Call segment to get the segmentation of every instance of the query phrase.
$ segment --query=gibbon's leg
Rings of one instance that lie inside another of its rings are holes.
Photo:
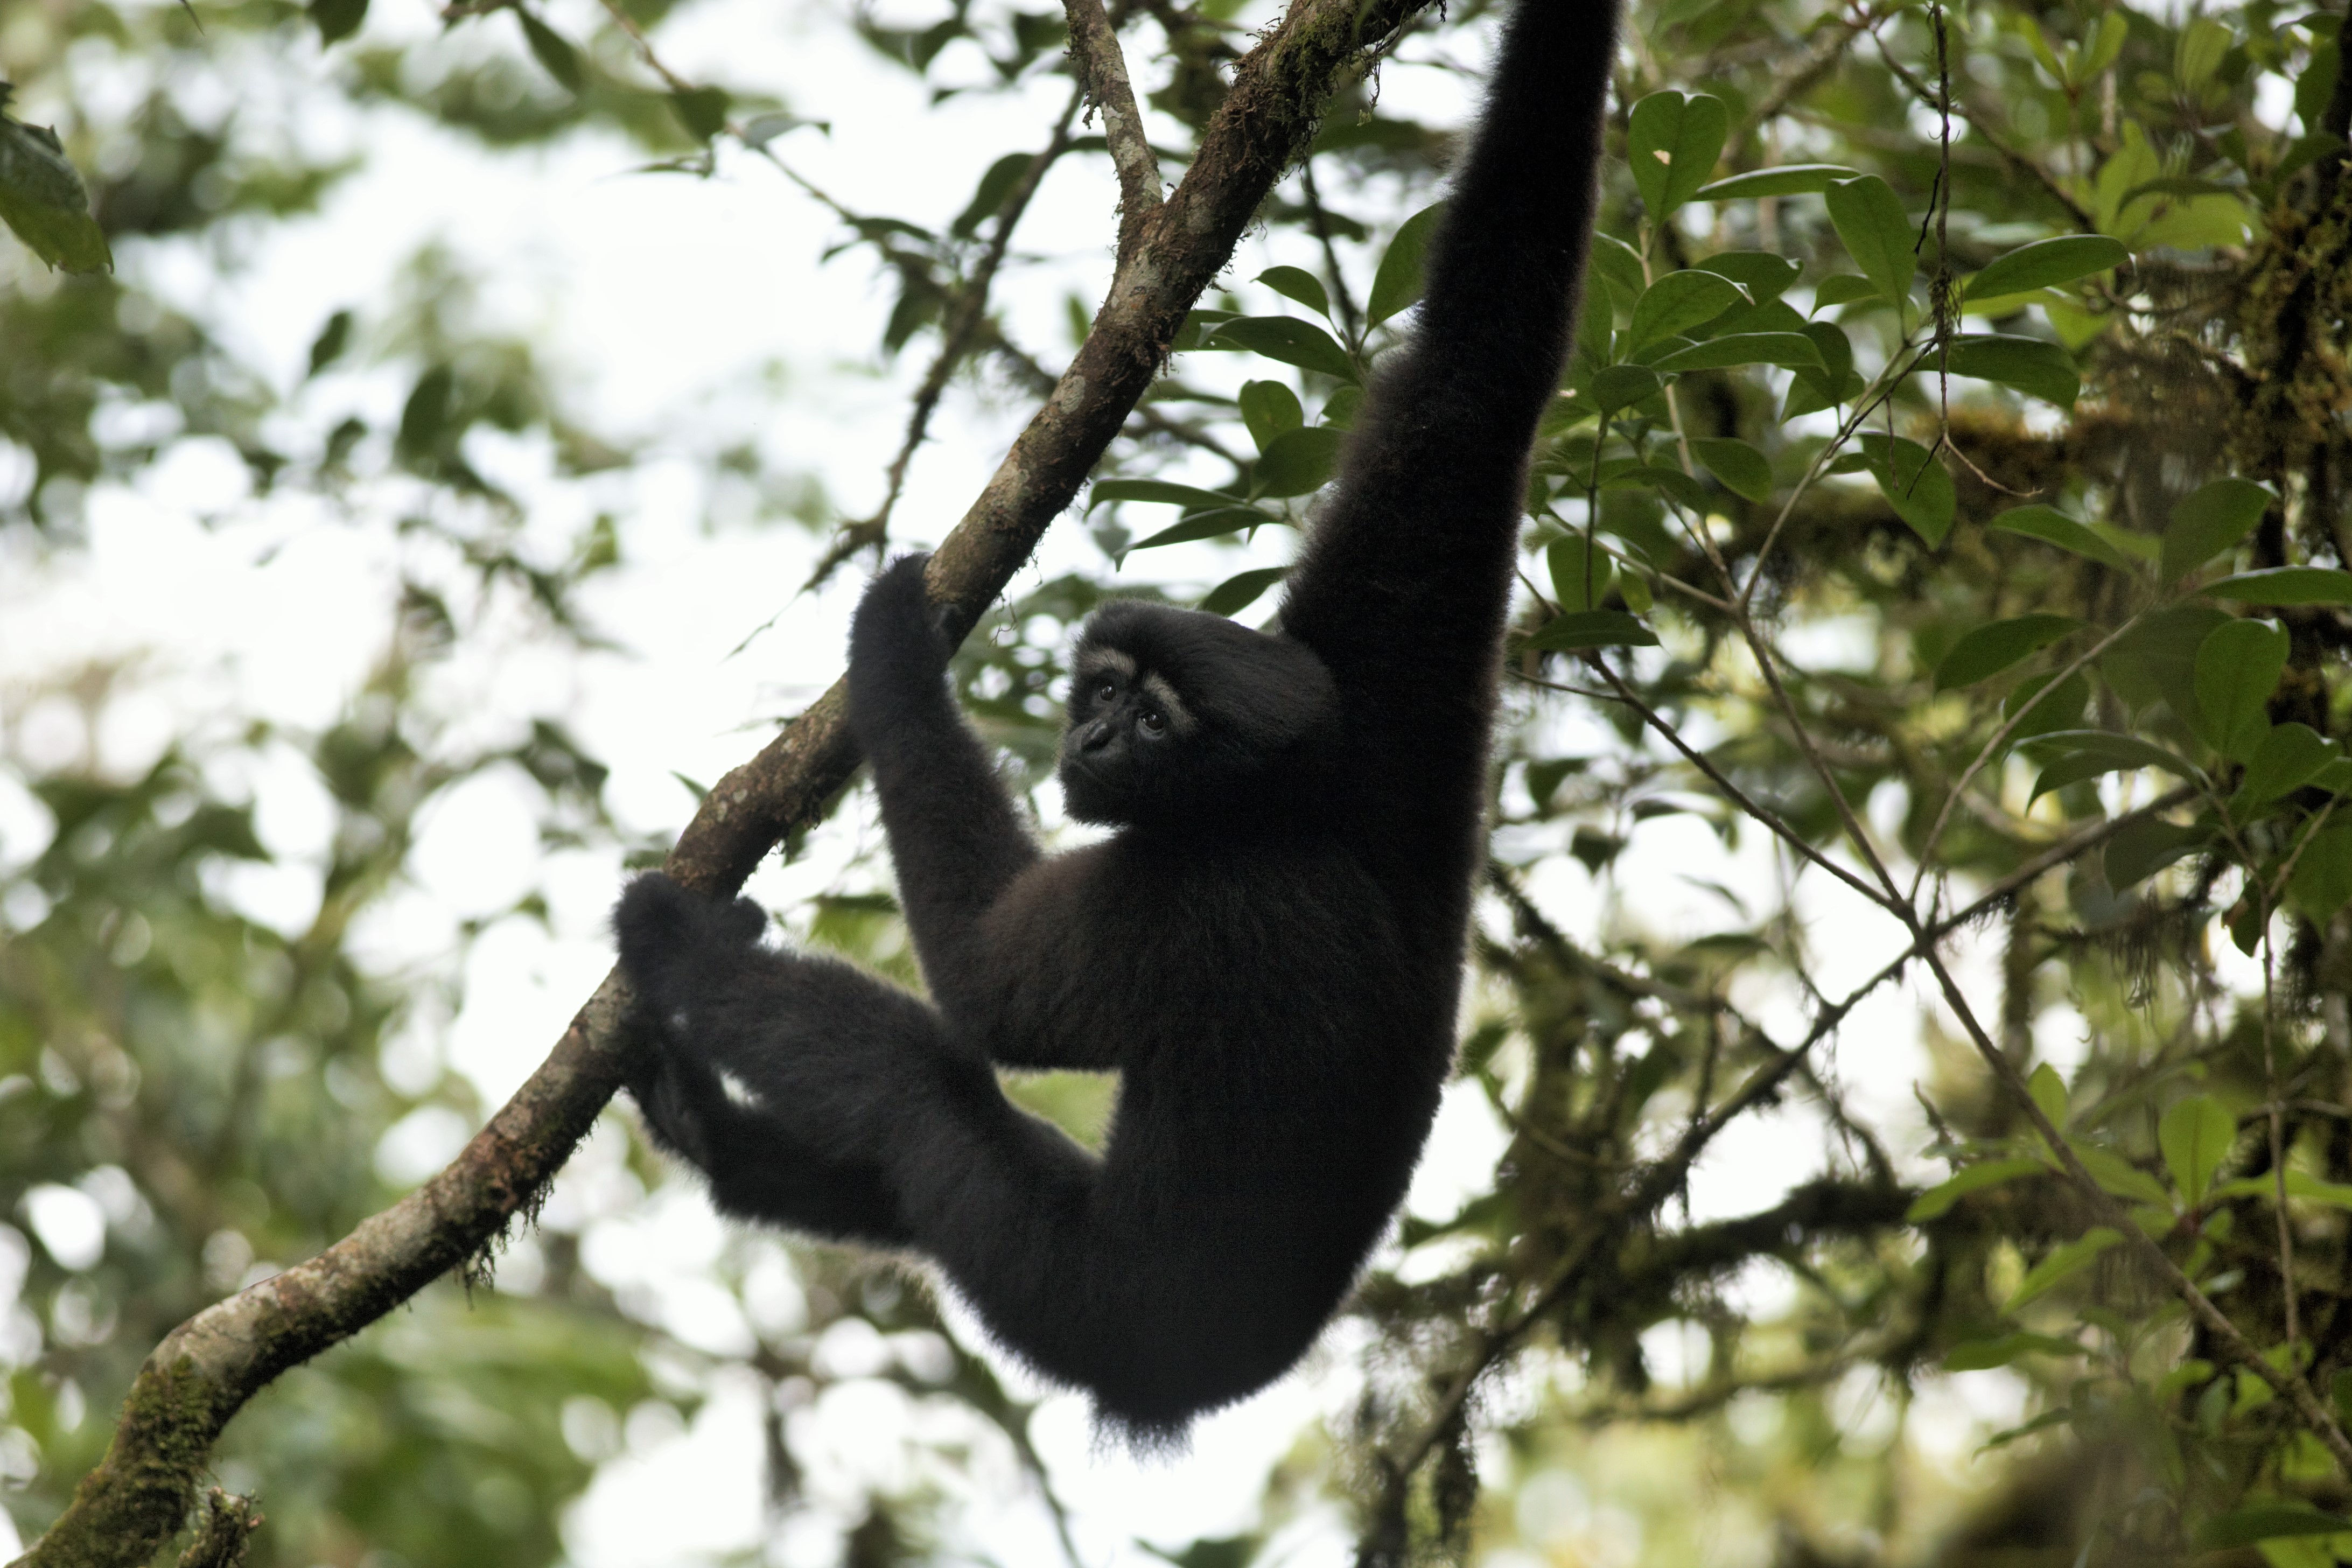
[[[635,994],[632,1032],[642,1057],[628,1083],[653,1137],[704,1171],[718,1205],[729,1212],[833,1237],[894,1247],[908,1239],[887,1174],[905,1125],[893,1108],[949,1049],[935,1013],[907,993],[836,961],[777,952],[758,944],[765,915],[748,900],[709,900],[656,873],[631,883],[615,914],[623,965]]]
[[[872,767],[903,904],[926,979],[949,1018],[962,1022],[977,1005],[984,962],[977,940],[977,923],[1015,876],[1040,857],[983,746],[961,717],[944,679],[950,651],[923,595],[924,555],[909,555],[893,563],[870,584],[855,617],[848,677],[849,722]]]

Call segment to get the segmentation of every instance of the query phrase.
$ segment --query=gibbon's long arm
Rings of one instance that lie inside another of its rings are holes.
[[[1456,792],[1483,771],[1496,656],[1508,605],[1528,452],[1567,354],[1592,230],[1606,99],[1617,29],[1616,0],[1522,0],[1509,18],[1485,113],[1457,169],[1429,257],[1410,344],[1381,360],[1343,462],[1338,490],[1315,525],[1288,582],[1280,624],[1327,662],[1363,763],[1382,769],[1386,803],[1408,823],[1433,805],[1454,822]]]
[[[849,723],[870,763],[898,872],[901,900],[926,979],[940,1009],[950,1018],[971,1016],[979,998],[971,993],[987,973],[982,919],[1016,877],[1041,858],[986,751],[958,710],[945,679],[950,650],[932,628],[923,584],[924,557],[909,557],[894,563],[870,587],[853,625],[848,682]]]

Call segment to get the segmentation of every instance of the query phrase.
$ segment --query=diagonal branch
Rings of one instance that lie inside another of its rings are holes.
[[[1118,260],[1124,266],[1163,203],[1160,169],[1143,126],[1115,28],[1100,0],[1065,0],[1072,58],[1089,100],[1101,113],[1105,137],[1121,190]]]
[[[608,973],[540,1068],[445,1171],[320,1255],[192,1317],[151,1352],[130,1393],[105,1459],[82,1480],[68,1509],[18,1563],[28,1568],[138,1568],[184,1522],[214,1440],[243,1405],[280,1373],[349,1337],[476,1253],[541,1194],[622,1080],[625,1047],[618,1030],[625,988]],[[1188,310],[1227,261],[1241,234],[1281,174],[1307,145],[1328,96],[1378,58],[1385,44],[1430,0],[1299,0],[1244,58],[1185,177],[1124,255],[1086,342],[974,503],[931,558],[927,584],[952,635],[966,635],[1066,508],[1151,381]],[[860,762],[845,726],[845,687],[838,681],[759,754],[719,781],[666,860],[668,873],[701,891],[730,892],[788,832],[814,822]]]

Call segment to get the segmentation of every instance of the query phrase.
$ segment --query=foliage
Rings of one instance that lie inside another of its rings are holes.
[[[2352,557],[2347,557],[2352,186],[2336,19],[2256,4],[2178,16],[2159,9],[1642,0],[1622,62],[1600,243],[1573,362],[1536,450],[1458,1102],[1502,1131],[1489,1177],[1454,1213],[1415,1213],[1366,1280],[1352,1411],[1270,1479],[1265,1532],[1168,1547],[1171,1560],[1249,1562],[1286,1514],[1320,1491],[1339,1498],[1368,1563],[1436,1561],[1514,1548],[1563,1562],[2352,1562]],[[560,481],[646,461],[633,443],[585,428],[530,346],[481,326],[446,258],[420,257],[406,296],[320,322],[301,386],[122,274],[0,282],[0,429],[29,477],[8,525],[69,552],[90,489],[147,473],[176,441],[216,438],[258,491],[298,487],[359,514],[398,516],[402,587],[391,651],[346,718],[316,733],[191,734],[134,778],[84,760],[16,766],[56,830],[37,856],[0,862],[0,1135],[7,1198],[41,1245],[0,1229],[23,1265],[0,1466],[28,1532],[59,1507],[105,1438],[105,1413],[161,1332],[222,1291],[322,1245],[382,1204],[387,1179],[364,1156],[422,1110],[479,1113],[438,1068],[402,1076],[399,1041],[434,1026],[420,976],[371,969],[352,931],[395,889],[426,802],[483,769],[516,765],[535,781],[548,846],[612,843],[601,764],[553,717],[484,745],[437,726],[414,676],[486,636],[483,605],[523,605],[545,636],[593,643],[580,585],[627,559],[626,518],[550,547],[484,452],[499,433],[543,439]],[[1181,561],[1170,595],[1262,618],[1370,374],[1409,328],[1446,138],[1367,89],[1334,107],[1264,216],[1269,264],[1203,306],[1072,524],[1102,560],[1029,588],[968,643],[956,675],[969,709],[1034,788],[1052,749],[1067,637],[1104,593]],[[0,26],[0,71],[57,122],[106,244],[267,228],[310,212],[351,169],[190,119],[163,65],[330,46],[338,92],[487,149],[625,138],[659,172],[709,174],[810,124],[752,84],[677,75],[662,59],[665,5],[561,13],[462,3],[447,15],[467,49],[384,43],[365,3],[33,8]],[[255,1561],[553,1561],[560,1510],[631,1405],[687,1405],[730,1357],[686,1352],[578,1263],[577,1222],[553,1215],[511,1294],[419,1309],[291,1376],[238,1422],[224,1479],[260,1489]],[[886,501],[851,519],[738,452],[761,520],[819,516],[839,526],[816,577],[891,543],[892,510],[944,390],[1050,386],[1058,346],[1021,341],[996,294],[1027,203],[1054,163],[1103,155],[1072,101],[1035,146],[996,158],[953,214],[929,226],[886,214],[890,193],[819,193],[839,252],[888,284],[873,338],[927,364]],[[853,1379],[815,1352],[832,1326],[864,1322],[892,1343],[875,1376],[970,1414],[1035,1476],[1026,1408],[887,1272],[805,1251],[793,1264],[807,1310],[740,1356],[774,1406]],[[883,67],[943,92],[1008,94],[1066,67],[1060,16],[985,4],[854,19]],[[314,921],[291,937],[236,913],[224,870],[268,856],[221,759],[290,748],[335,802]],[[1166,162],[1221,100],[1219,70],[1260,17],[1232,5],[1114,7]],[[857,866],[793,918],[811,938],[912,976],[887,895]],[[942,1493],[877,1485],[842,1547],[853,1562],[905,1560],[955,1538]],[[1913,984],[1926,1044],[1916,1114],[1898,1113],[1848,1081]],[[1798,1177],[1701,1205],[1709,1174],[1759,1135],[1820,1151]],[[1411,59],[1473,58],[1477,4],[1427,14]],[[332,412],[317,392],[341,375],[394,375],[396,417]],[[1104,1086],[1022,1086],[1030,1103],[1098,1131]],[[770,1479],[780,1510],[805,1507],[781,1414],[771,1415]],[[140,89],[83,114],[71,86],[100,58]],[[125,672],[80,672],[93,723]],[[1661,917],[1657,884],[1685,879],[1702,900]],[[1996,1424],[1965,1415],[1957,1390],[2009,1406]],[[51,146],[0,120],[0,155]],[[77,1251],[75,1216],[102,1220],[104,1246]]]

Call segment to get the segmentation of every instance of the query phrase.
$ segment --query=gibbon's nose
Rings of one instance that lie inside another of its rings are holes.
[[[1080,736],[1080,749],[1082,752],[1093,752],[1101,751],[1112,741],[1116,733],[1116,728],[1108,719],[1098,719],[1090,724]]]

